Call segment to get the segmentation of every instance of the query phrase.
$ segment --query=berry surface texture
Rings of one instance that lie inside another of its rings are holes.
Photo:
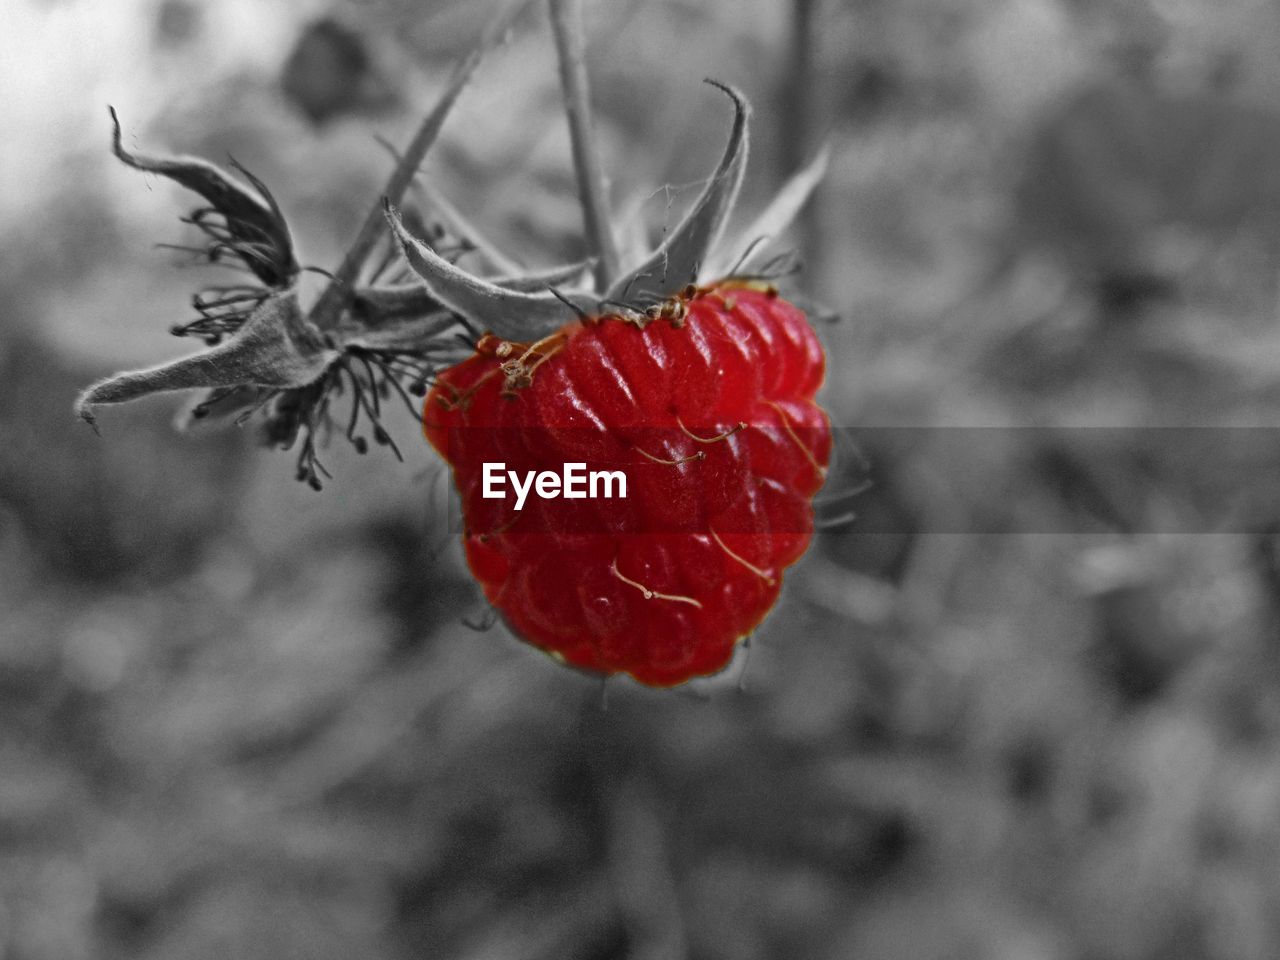
[[[739,641],[757,628],[778,599],[784,570],[804,554],[813,531],[813,497],[824,481],[832,444],[828,419],[814,399],[824,377],[824,351],[803,313],[764,283],[730,280],[687,289],[651,309],[582,317],[536,343],[513,343],[487,334],[471,357],[439,374],[423,408],[424,435],[451,466],[461,499],[465,555],[486,596],[517,636],[565,663],[603,675],[626,673],[645,685],[667,687],[725,669]],[[484,463],[519,472],[560,471],[565,463],[585,463],[588,470],[622,471],[628,480],[626,498],[531,497],[516,511],[513,497],[484,497]]]

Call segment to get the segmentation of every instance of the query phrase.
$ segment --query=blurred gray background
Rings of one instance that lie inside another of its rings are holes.
[[[247,431],[174,432],[178,397],[102,410],[100,441],[71,415],[73,396],[95,377],[190,350],[166,334],[210,275],[153,244],[182,241],[192,196],[111,159],[106,103],[120,111],[127,145],[238,160],[271,186],[291,221],[304,263],[333,268],[389,170],[375,133],[402,144],[489,16],[491,3],[393,1],[3,0],[0,15],[0,721],[0,957],[10,960],[101,958],[883,958],[887,960],[1269,960],[1280,955],[1280,581],[1274,452],[1258,441],[1280,412],[1276,282],[1280,274],[1280,5],[1199,0],[623,0],[587,3],[598,134],[617,212],[660,229],[677,218],[720,152],[728,117],[706,74],[742,87],[757,109],[743,221],[824,141],[833,147],[830,176],[793,238],[808,268],[791,284],[841,319],[813,318],[830,356],[823,400],[837,426],[953,429],[875,431],[834,469],[820,516],[837,522],[789,575],[782,602],[727,677],[665,694],[617,681],[607,691],[517,643],[486,614],[446,525],[447,481],[406,416],[398,426],[409,463],[334,447],[326,459],[337,478],[319,495],[292,480],[292,457],[258,449]],[[435,184],[507,251],[534,267],[581,254],[580,225],[550,37],[536,17],[482,67],[425,165]],[[939,441],[971,427],[1124,428],[1021,432],[1004,445]],[[876,484],[850,501],[861,480],[860,452]]]

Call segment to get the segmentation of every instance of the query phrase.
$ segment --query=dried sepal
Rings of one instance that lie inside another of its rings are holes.
[[[615,235],[618,241],[620,256],[623,263],[638,263],[647,258],[651,252],[650,233],[645,221],[644,208],[651,195],[644,191],[637,191],[621,208],[616,216]]]
[[[418,283],[404,283],[402,284],[376,285],[358,288],[354,294],[351,307],[352,315],[366,326],[376,325],[380,327],[388,322],[407,317],[414,318],[442,311],[442,305],[425,285]]]
[[[197,211],[190,221],[214,237],[215,243],[235,254],[265,285],[282,288],[292,282],[299,269],[293,251],[292,240],[284,216],[270,192],[261,181],[243,167],[232,161],[234,168],[248,179],[260,196],[255,195],[213,164],[195,157],[160,157],[130,152],[123,147],[121,126],[114,108],[109,107],[113,128],[113,152],[122,162],[136,169],[164,176],[200,195],[212,208]],[[212,223],[207,219],[212,212],[221,215],[225,223]]]
[[[766,259],[765,252],[792,224],[826,174],[830,155],[829,147],[824,147],[806,166],[790,177],[766,207],[741,234],[743,239],[736,249],[730,248],[726,257],[714,257],[706,269],[709,276],[748,275],[760,269]]]
[[[705,265],[723,230],[741,187],[748,151],[748,127],[750,107],[743,95],[730,86],[708,79],[708,83],[723,91],[733,102],[735,115],[728,143],[718,166],[703,192],[684,219],[650,257],[637,268],[617,280],[608,292],[607,299],[629,301],[665,298],[676,287],[693,280]]]
[[[434,298],[481,330],[489,330],[501,337],[517,340],[548,334],[571,320],[575,309],[589,313],[598,311],[599,301],[595,295],[580,290],[558,291],[559,297],[549,292],[538,294],[508,289],[493,282],[479,278],[449,262],[407,231],[394,207],[389,202],[385,206],[386,218],[407,260]]]
[[[590,281],[590,272],[596,263],[593,257],[570,264],[539,270],[529,270],[516,275],[490,278],[490,282],[508,290],[524,292],[544,291],[549,286],[560,288],[566,286],[577,289]]]
[[[441,338],[452,329],[460,328],[458,317],[449,310],[437,308],[431,312],[397,315],[384,314],[377,325],[344,327],[335,333],[342,348],[412,351],[426,355],[451,344],[443,343]]]
[[[444,307],[424,282],[375,285],[357,288],[353,300],[353,312],[367,324],[381,326],[387,319],[424,315],[440,311]],[[539,271],[531,271],[519,276],[486,278],[489,283],[509,291],[532,293],[545,291],[549,286],[578,285],[584,281],[593,261],[585,260],[571,264]]]
[[[494,269],[507,273],[520,272],[520,265],[503,253],[442,194],[420,170],[415,172],[410,188],[424,206],[429,207],[448,230],[480,255]],[[398,164],[403,163],[403,157],[395,147],[382,137],[375,136],[375,141],[387,151]]]
[[[191,389],[213,389],[249,386],[281,389],[302,386],[316,381],[339,354],[303,316],[294,287],[270,295],[229,340],[203,352],[142,370],[118,374],[92,385],[79,397],[75,409],[83,419],[93,424],[92,406],[119,403],[161,392]]]

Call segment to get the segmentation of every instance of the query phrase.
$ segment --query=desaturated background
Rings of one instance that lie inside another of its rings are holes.
[[[444,522],[447,484],[406,415],[399,427],[408,462],[330,450],[335,479],[320,495],[293,481],[291,456],[257,448],[248,432],[175,433],[179,397],[101,410],[101,440],[71,415],[74,394],[95,377],[192,349],[166,333],[210,275],[153,244],[181,241],[194,197],[110,159],[107,103],[119,109],[129,145],[238,160],[271,186],[290,219],[304,263],[333,267],[389,169],[375,133],[403,143],[493,9],[472,0],[218,0],[5,0],[0,13],[0,955],[9,960],[101,958],[882,958],[886,960],[1270,960],[1280,954],[1280,565],[1267,504],[1280,456],[1228,428],[1275,422],[1280,203],[1280,7],[1261,0],[719,0],[622,0],[587,4],[598,133],[619,216],[671,225],[720,153],[729,111],[703,75],[740,85],[757,109],[743,221],[823,141],[833,147],[829,179],[793,238],[808,266],[791,284],[840,316],[814,320],[831,358],[824,400],[837,426],[955,428],[875,431],[860,445],[876,484],[852,500],[859,460],[846,446],[819,513],[833,524],[789,577],[783,600],[730,678],[663,693],[580,677],[485,625],[485,611]],[[482,68],[425,165],[436,186],[514,256],[544,267],[581,252],[580,222],[546,23],[532,18]],[[1131,427],[1128,433],[1021,431],[1006,444],[953,442],[977,427]]]

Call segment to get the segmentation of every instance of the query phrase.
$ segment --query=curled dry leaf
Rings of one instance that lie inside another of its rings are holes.
[[[421,279],[431,296],[481,329],[491,330],[499,335],[514,339],[551,330],[564,324],[573,314],[565,299],[584,312],[591,312],[599,307],[598,299],[587,291],[572,290],[561,291],[559,297],[551,293],[529,293],[474,276],[440,256],[426,244],[409,234],[395,208],[388,203],[386,207],[387,220],[407,260]]]
[[[211,205],[196,211],[191,220],[221,246],[209,252],[212,260],[224,251],[237,257],[265,285],[279,288],[292,283],[299,269],[293,250],[292,238],[283,214],[271,193],[261,181],[234,161],[233,166],[259,191],[257,196],[212,163],[193,157],[162,157],[132,152],[124,148],[121,126],[114,108],[108,107],[113,126],[113,153],[123,162],[134,169],[161,175],[200,195]]]

